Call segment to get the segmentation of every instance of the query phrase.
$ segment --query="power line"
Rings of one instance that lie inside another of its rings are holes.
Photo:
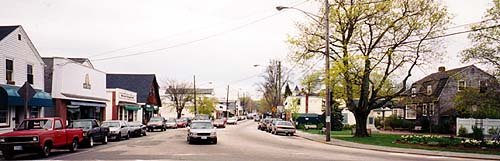
[[[131,54],[122,55],[109,57],[105,58],[91,60],[94,61],[100,61],[114,59],[139,55],[147,54],[149,53],[161,51],[169,49],[187,45],[191,44],[205,40],[216,37],[235,31],[239,30],[243,28],[257,23],[280,14],[281,14],[281,12],[277,12],[272,14],[244,24],[239,26],[237,26],[228,30],[223,31],[203,37],[189,41],[177,44],[176,44],[162,48],[155,49]],[[309,0],[307,0],[300,3],[293,5],[297,6],[302,4],[308,1]]]

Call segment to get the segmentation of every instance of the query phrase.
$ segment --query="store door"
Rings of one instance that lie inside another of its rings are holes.
[[[134,121],[134,117],[133,119],[134,115],[134,111],[132,110],[128,110],[128,122],[130,122]]]

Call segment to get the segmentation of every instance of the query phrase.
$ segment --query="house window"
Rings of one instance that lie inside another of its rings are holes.
[[[8,106],[2,105],[0,105],[0,126],[9,126],[9,110]]]
[[[465,90],[466,86],[466,82],[463,80],[459,80],[458,83],[458,91],[460,91]]]
[[[368,123],[369,125],[373,125],[374,123],[374,118],[373,117],[369,117],[368,119]]]
[[[480,93],[482,93],[486,92],[487,89],[487,85],[488,86],[486,81],[479,81],[479,85]]]
[[[434,104],[435,103],[430,103],[429,106],[429,110],[428,108],[429,112],[428,111],[429,115],[429,116],[433,116],[434,114],[435,109]]]
[[[29,64],[27,66],[27,82],[31,84],[33,84],[34,80],[33,79],[33,66]]]
[[[417,92],[415,87],[412,87],[411,90],[412,97],[416,97],[415,96]]]
[[[423,104],[422,109],[422,116],[427,116],[428,108],[427,104]]]
[[[348,114],[346,113],[342,113],[343,117],[342,118],[342,123],[344,124],[348,124]]]
[[[297,105],[301,105],[301,99],[297,99]]]
[[[416,119],[416,112],[417,114],[416,106],[417,108],[416,104],[414,104],[412,105],[406,106],[406,119]]]
[[[18,34],[18,40],[21,41],[22,39],[22,35],[20,34]]]
[[[428,85],[427,87],[427,91],[426,89],[427,92],[427,95],[431,95],[432,93],[432,85]]]
[[[7,84],[14,84],[12,83],[13,81],[13,73],[14,69],[13,64],[13,60],[6,59],[6,76]]]

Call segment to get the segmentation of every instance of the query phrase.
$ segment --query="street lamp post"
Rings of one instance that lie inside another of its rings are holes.
[[[325,22],[324,20],[325,36],[325,88],[326,86],[325,95],[325,127],[326,125],[325,133],[326,139],[325,137],[326,142],[331,140],[330,134],[331,128],[331,101],[332,96],[330,84],[330,71],[329,42],[330,44],[329,37],[329,19],[330,5],[328,0],[325,0],[325,12],[324,16]],[[280,11],[284,9],[294,9],[302,12],[320,24],[321,24],[319,21],[312,17],[309,13],[299,9],[291,7],[290,7],[279,6],[275,8],[279,11]]]

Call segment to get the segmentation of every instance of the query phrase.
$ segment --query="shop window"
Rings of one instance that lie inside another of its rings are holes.
[[[416,119],[416,112],[417,114],[416,106],[417,108],[416,104],[414,104],[412,105],[406,106],[406,119]]]
[[[466,86],[466,82],[463,80],[459,80],[458,83],[458,91],[460,91],[465,90]]]
[[[8,106],[0,106],[0,126],[9,126],[9,110]]]
[[[27,66],[27,82],[31,84],[34,84],[33,75],[33,66],[29,64]]]
[[[40,116],[40,107],[34,107],[30,109],[30,118],[39,118]]]
[[[13,60],[6,59],[6,78],[7,84],[12,84],[12,85],[14,84],[13,79],[13,75],[14,69]]]

